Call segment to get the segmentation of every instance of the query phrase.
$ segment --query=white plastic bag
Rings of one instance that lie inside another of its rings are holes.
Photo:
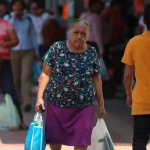
[[[103,81],[105,81],[109,80],[109,76],[107,71],[105,63],[103,59],[104,58],[101,58],[99,59],[100,63],[100,74]]]
[[[103,119],[99,119],[97,122],[97,123],[93,130],[92,135],[91,142],[91,146],[89,146],[87,150],[115,150],[114,147],[113,143],[107,128]]]
[[[13,103],[11,96],[8,94],[6,94],[5,97],[5,102],[1,104],[0,105],[0,131],[15,130],[17,130],[18,129],[21,122],[18,112],[14,104]]]

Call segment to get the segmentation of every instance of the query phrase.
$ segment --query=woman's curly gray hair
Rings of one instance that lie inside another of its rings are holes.
[[[89,29],[90,27],[87,21],[80,19],[76,19],[72,24],[70,28],[72,29],[76,23],[80,23],[81,22],[85,24]]]

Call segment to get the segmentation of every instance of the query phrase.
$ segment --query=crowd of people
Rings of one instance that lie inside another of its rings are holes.
[[[40,104],[46,111],[46,121],[45,130],[47,143],[50,144],[53,150],[60,149],[62,144],[75,146],[75,150],[86,150],[91,141],[91,135],[93,126],[92,122],[95,102],[96,99],[99,107],[99,118],[105,117],[104,97],[113,98],[122,82],[122,77],[124,67],[121,61],[126,64],[124,78],[127,97],[127,103],[130,108],[132,105],[132,114],[134,117],[134,129],[133,150],[145,150],[149,137],[150,130],[149,101],[149,53],[150,21],[149,17],[150,13],[150,4],[146,5],[144,15],[134,15],[124,8],[124,2],[119,0],[112,0],[109,7],[104,8],[104,3],[100,0],[89,0],[89,10],[79,15],[79,19],[75,20],[69,30],[67,21],[62,18],[62,6],[58,7],[58,15],[55,15],[53,12],[44,10],[36,1],[32,2],[29,9],[25,9],[25,5],[23,0],[12,0],[10,12],[7,2],[0,1],[0,89],[3,94],[10,94],[14,104],[18,111],[21,122],[19,129],[25,129],[29,128],[24,123],[20,105],[28,113],[32,108],[32,96],[31,92],[32,78],[32,68],[35,61],[44,61],[43,66],[43,70],[39,79],[39,90],[37,96],[36,111],[40,111]],[[133,93],[132,90],[132,77],[136,83]],[[69,39],[67,39],[66,33],[68,30]],[[102,75],[106,69],[104,77]],[[61,117],[65,115],[65,120]],[[140,34],[140,36],[133,37]]]
[[[22,104],[23,108],[26,112],[30,111],[32,108],[31,92],[32,76],[32,69],[33,65],[36,60],[41,61],[43,57],[46,53],[51,45],[52,45],[57,41],[62,41],[66,40],[66,34],[68,27],[67,21],[62,18],[62,8],[60,5],[58,8],[58,13],[57,15],[50,11],[44,10],[36,1],[32,1],[28,10],[23,0],[12,0],[11,5],[4,1],[0,1],[0,20],[1,24],[0,33],[0,78],[3,82],[0,83],[0,88],[3,93],[13,93],[12,98],[20,113],[22,117],[19,105]],[[101,0],[89,0],[89,7],[88,11],[82,13],[78,18],[85,20],[89,23],[90,27],[90,35],[87,43],[95,47],[99,55],[99,57],[103,59],[106,67],[107,73],[108,78],[102,78],[103,81],[104,97],[114,98],[117,91],[118,87],[122,82],[123,64],[120,63],[121,59],[123,55],[126,44],[130,38],[137,34],[140,34],[147,29],[146,28],[143,22],[143,17],[139,18],[125,10],[124,6],[124,2],[119,0],[115,0],[111,1],[111,5],[105,9],[104,4]],[[8,72],[12,72],[8,75]],[[138,23],[138,18],[139,20],[139,26]]]
[[[25,4],[23,0],[13,0],[10,6],[12,11],[9,11],[9,6],[7,2],[3,1],[0,2],[0,88],[1,92],[5,95],[6,93],[11,95],[13,101],[19,113],[22,123],[20,126],[21,129],[25,129],[27,128],[23,123],[23,118],[20,106],[22,105],[24,111],[29,112],[32,108],[31,92],[32,78],[32,68],[35,61],[42,61],[42,58],[45,54],[49,48],[51,44],[56,41],[65,39],[65,33],[67,24],[66,23],[61,16],[55,16],[51,11],[46,11],[42,8],[39,5],[36,1],[31,3],[29,11],[25,11]],[[62,33],[60,37],[58,34],[58,31]],[[63,10],[59,7],[59,12]]]

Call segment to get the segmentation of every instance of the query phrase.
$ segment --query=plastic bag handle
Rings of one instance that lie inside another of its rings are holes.
[[[36,112],[35,117],[34,115],[34,119],[35,121],[39,120],[43,121],[42,116],[43,115],[39,112]]]

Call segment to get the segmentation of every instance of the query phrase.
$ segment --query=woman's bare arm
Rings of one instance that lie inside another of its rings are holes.
[[[50,67],[44,62],[43,65],[43,70],[40,77],[39,84],[38,97],[37,95],[38,100],[39,98],[43,98],[43,95],[48,83],[52,73],[52,68]]]
[[[18,38],[14,29],[10,31],[9,34],[10,40],[3,43],[5,44],[3,46],[7,48],[10,48],[15,46],[19,44],[19,42]]]
[[[104,101],[102,89],[102,85],[101,76],[99,75],[94,75],[93,77],[93,81],[95,86],[96,92],[96,99],[99,105],[99,113],[98,111],[99,115],[99,118],[103,118],[105,115],[106,114],[104,105]]]
[[[104,106],[104,101],[102,89],[102,83],[100,75],[94,75],[93,78],[94,85],[96,90],[96,98],[99,105],[100,106]]]
[[[50,67],[44,62],[43,65],[43,70],[40,77],[39,83],[39,87],[37,96],[36,111],[41,111],[39,109],[39,105],[42,105],[43,109],[45,109],[44,104],[43,95],[45,90],[47,86],[49,81],[52,74],[52,68]]]

